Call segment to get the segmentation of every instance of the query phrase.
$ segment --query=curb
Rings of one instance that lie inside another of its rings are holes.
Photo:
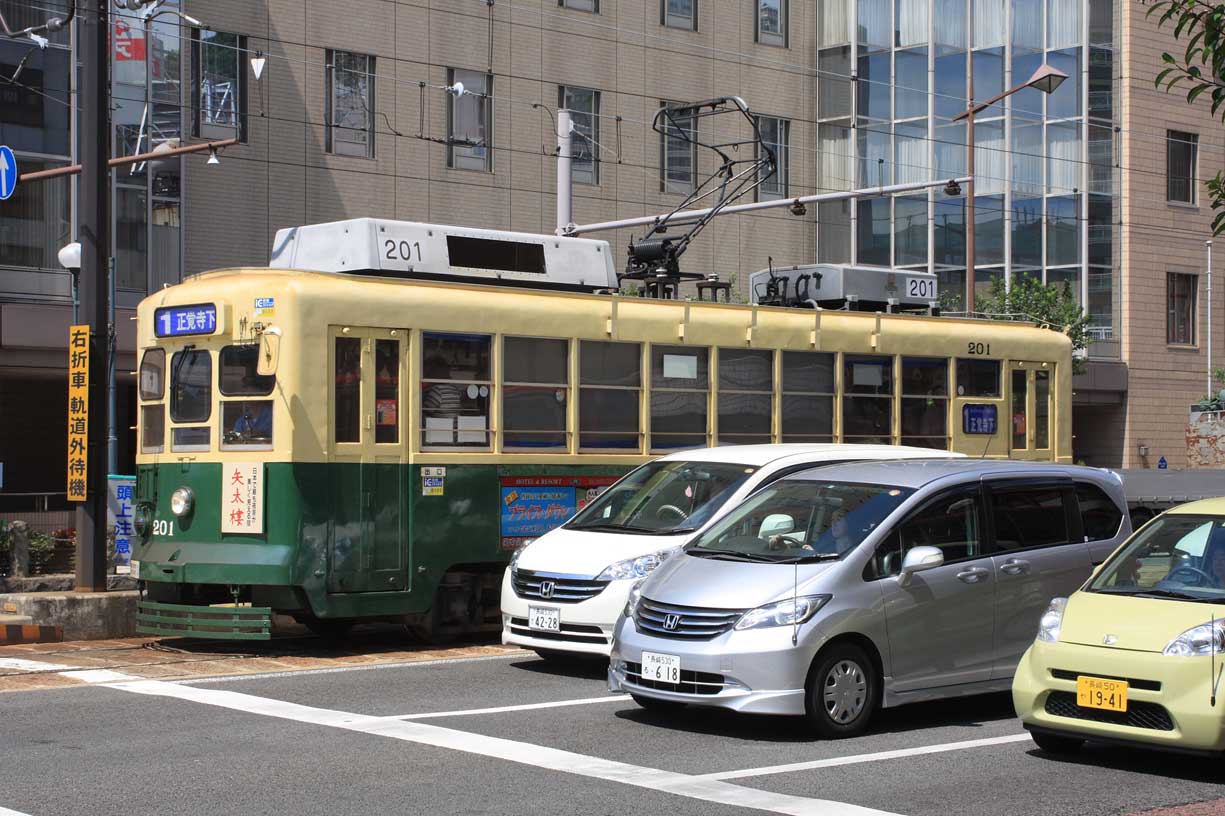
[[[2,625],[0,629],[0,645],[10,645],[63,642],[63,628],[59,626],[19,625]]]

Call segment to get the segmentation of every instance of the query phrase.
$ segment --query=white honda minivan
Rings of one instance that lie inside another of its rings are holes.
[[[857,461],[962,457],[946,450],[891,445],[826,443],[725,446],[667,454],[630,472],[564,524],[517,551],[504,574],[501,595],[504,643],[528,647],[547,659],[572,654],[609,655],[616,620],[623,610],[630,587],[722,515],[764,485],[782,477],[817,466]]]

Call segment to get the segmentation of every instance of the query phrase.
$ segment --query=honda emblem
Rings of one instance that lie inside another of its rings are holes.
[[[555,582],[550,580],[543,580],[540,585],[540,596],[547,599],[552,597],[555,590]]]
[[[680,622],[680,617],[676,614],[668,614],[665,618],[663,624],[664,629],[671,631],[676,629]]]

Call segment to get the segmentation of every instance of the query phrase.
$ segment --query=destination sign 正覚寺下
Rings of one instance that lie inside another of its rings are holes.
[[[155,310],[155,333],[157,337],[169,337],[185,335],[213,334],[217,327],[217,310],[214,304],[196,304],[194,305],[165,307]]]

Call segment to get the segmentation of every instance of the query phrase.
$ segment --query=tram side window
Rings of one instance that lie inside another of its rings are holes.
[[[1000,398],[1001,362],[997,360],[958,358],[956,364],[957,396],[962,397],[987,398]]]
[[[223,396],[263,396],[271,393],[275,383],[275,375],[257,375],[259,356],[259,346],[254,344],[223,346],[219,355],[219,390]]]
[[[651,433],[650,448],[657,451],[706,446],[707,413],[709,384],[708,349],[679,346],[653,346],[651,352],[652,373],[650,402],[651,420]]]
[[[601,341],[581,341],[579,355],[579,445],[581,449],[636,451],[640,450],[641,345],[636,343]]]
[[[171,418],[174,422],[187,423],[208,421],[211,411],[211,394],[212,374],[211,357],[209,351],[189,348],[174,354],[171,363],[171,387],[170,410]]]
[[[889,444],[892,440],[893,357],[880,355],[844,355],[843,390],[843,442]]]
[[[489,335],[425,333],[423,339],[422,400],[423,447],[489,447],[489,412],[492,391],[491,362],[492,339]]]
[[[221,449],[250,448],[271,448],[273,425],[273,400],[230,400],[222,403],[222,432]]]
[[[835,354],[826,352],[783,351],[782,364],[781,441],[786,442],[832,442],[835,386]]]
[[[139,381],[140,399],[145,400],[159,400],[163,398],[164,392],[164,381],[165,353],[164,349],[156,348],[146,350],[142,357],[139,375]]]
[[[506,337],[503,342],[503,448],[567,448],[568,340]]]
[[[727,348],[719,350],[718,367],[719,388],[718,401],[718,441],[735,444],[767,443],[771,441],[771,425],[773,406],[773,352],[764,350]]]
[[[336,337],[335,344],[334,440],[338,443],[360,443],[361,340],[354,337]]]
[[[400,345],[398,340],[378,339],[375,343],[375,442],[379,444],[393,444],[399,441],[398,431],[400,410],[399,401],[400,371]]]
[[[947,430],[948,408],[948,360],[940,358],[902,357],[901,407],[901,444],[947,450],[949,445]]]
[[[162,401],[165,391],[165,349],[155,348],[146,350],[142,356],[139,374],[139,393],[141,400],[158,400],[156,404],[141,406],[140,426],[141,430],[141,453],[159,453],[164,450],[165,440],[165,406]]]

